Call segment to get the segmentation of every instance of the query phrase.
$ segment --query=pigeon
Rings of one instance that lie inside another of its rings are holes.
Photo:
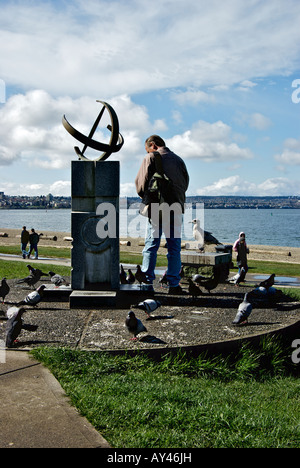
[[[0,290],[0,296],[2,299],[2,304],[4,304],[5,298],[9,293],[10,292],[10,288],[6,281],[6,278],[3,278],[1,283]]]
[[[188,290],[190,295],[191,295],[193,299],[196,297],[203,294],[202,293],[202,292],[198,286],[189,278],[188,280],[189,284],[189,286]]]
[[[235,318],[232,323],[236,325],[244,325],[248,323],[248,318],[250,315],[252,311],[252,305],[248,300],[248,293],[246,293],[243,300],[240,304]]]
[[[161,278],[160,278],[159,283],[159,285],[160,283],[162,288],[164,284],[168,285],[169,283],[167,279],[167,273],[165,272]]]
[[[159,281],[159,285],[160,283],[162,288],[165,283],[168,287],[169,283],[169,282],[167,278],[167,271],[165,271],[163,275]],[[181,268],[179,274],[181,280],[183,279],[185,275],[183,266]]]
[[[9,348],[13,347],[13,344],[17,341],[17,337],[18,337],[22,329],[30,331],[36,331],[39,326],[28,324],[23,323],[22,317],[24,312],[25,312],[25,308],[12,307],[8,309],[6,314],[8,319],[6,325],[6,347]]]
[[[123,267],[123,265],[121,265],[120,279],[120,283],[123,284],[127,284],[126,273]]]
[[[34,287],[37,282],[39,281],[39,278],[37,278],[34,276],[30,274],[30,275],[17,281],[16,285],[17,284],[21,284],[25,283],[29,286],[30,286]]]
[[[261,286],[258,286],[260,287],[256,287],[252,292],[252,295],[257,298],[259,299],[263,299],[267,297],[268,293],[267,289]]]
[[[142,324],[141,320],[137,318],[136,317],[133,311],[129,311],[128,315],[125,321],[125,324],[128,330],[132,335],[133,333],[133,338],[131,338],[132,341],[136,341],[138,339],[137,336],[140,333],[144,331],[147,332],[147,331],[146,327]]]
[[[48,273],[51,278],[51,282],[57,287],[68,284],[64,277],[60,275],[53,272],[54,271],[49,271],[49,273]]]
[[[233,277],[229,279],[229,282],[233,284],[238,285],[245,280],[246,272],[246,271],[244,267],[243,266],[238,274],[237,274]]]
[[[17,281],[17,284],[27,283],[28,285],[34,287],[36,283],[40,280],[41,276],[48,276],[48,274],[47,273],[43,273],[41,270],[33,268],[30,264],[26,265],[30,272],[29,276],[26,277]]]
[[[137,269],[135,274],[135,278],[139,283],[141,286],[141,283],[149,284],[149,283],[147,279],[146,274],[143,272],[142,271],[140,265],[137,265]]]
[[[204,288],[210,293],[211,290],[217,287],[218,283],[219,285],[220,274],[219,272],[215,272],[210,278],[203,280],[198,280],[197,283],[200,286]]]
[[[195,240],[203,244],[205,243],[207,244],[211,244],[222,245],[210,232],[203,230],[200,226],[200,220],[198,219],[194,219],[190,222],[194,225],[193,228],[193,236]]]
[[[6,325],[6,347],[9,348],[13,347],[13,345],[20,333],[22,328],[22,316],[25,311],[25,308],[12,307],[8,309],[7,313],[7,317],[8,319]]]
[[[261,282],[258,286],[260,287],[264,287],[264,288],[268,289],[274,285],[275,274],[271,274],[271,276],[265,280]]]
[[[128,273],[126,277],[126,280],[128,284],[133,284],[135,281],[135,277],[132,272],[131,269],[128,269]]]
[[[46,287],[46,285],[41,285],[38,289],[34,291],[27,295],[25,299],[17,304],[17,306],[26,305],[32,306],[36,307],[38,304],[42,299],[44,294],[44,290]]]
[[[43,272],[39,269],[32,267],[29,263],[27,266],[28,270],[29,268],[30,274],[31,274],[39,279],[43,276],[48,276],[48,274]]]
[[[148,317],[150,318],[150,313],[157,309],[157,308],[161,307],[161,305],[160,301],[153,299],[147,299],[143,301],[132,307],[139,309],[144,310]]]
[[[202,281],[208,279],[204,276],[199,274],[195,274],[192,278],[192,280],[194,283],[198,283],[198,284]]]

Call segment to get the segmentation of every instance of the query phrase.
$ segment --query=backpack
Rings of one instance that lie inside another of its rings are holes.
[[[167,177],[163,170],[161,154],[158,152],[154,152],[155,160],[155,168],[156,170],[149,182],[148,187],[144,195],[141,208],[139,213],[151,219],[151,204],[154,203],[161,205],[163,203],[173,204],[174,198],[174,192],[173,183],[171,179]]]

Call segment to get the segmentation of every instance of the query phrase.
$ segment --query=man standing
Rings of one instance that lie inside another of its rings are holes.
[[[38,259],[38,247],[37,247],[39,240],[39,236],[32,227],[31,232],[30,236],[29,234],[30,249],[28,254],[28,258],[30,258],[30,256],[33,250],[35,251],[35,259]]]
[[[146,275],[148,282],[152,283],[155,278],[154,270],[156,265],[157,253],[160,244],[162,233],[164,233],[166,238],[168,252],[167,256],[168,262],[168,267],[166,275],[169,285],[169,294],[182,294],[183,292],[179,284],[180,280],[181,260],[181,236],[182,214],[184,212],[185,196],[189,182],[189,177],[185,163],[180,157],[167,148],[163,139],[157,135],[151,135],[145,142],[145,149],[148,154],[144,158],[136,178],[135,182],[138,195],[143,198],[147,191],[149,182],[156,171],[155,158],[155,152],[159,153],[161,157],[164,174],[172,181],[172,203],[179,207],[179,213],[176,209],[173,214],[168,211],[168,220],[165,219],[164,212],[162,222],[159,222],[159,216],[153,217],[148,222],[147,231],[143,253],[143,259],[142,270]]]
[[[26,229],[26,226],[23,226],[23,229],[21,233],[21,249],[23,258],[24,260],[27,256],[27,250],[26,252],[27,245],[29,241],[29,233]]]

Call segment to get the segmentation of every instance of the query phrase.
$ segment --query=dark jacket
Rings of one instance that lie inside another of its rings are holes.
[[[29,232],[26,230],[22,230],[21,235],[21,243],[23,244],[27,244],[29,241]]]
[[[186,198],[185,194],[188,188],[189,182],[189,177],[185,163],[181,158],[166,147],[160,147],[157,151],[161,154],[163,167],[164,172],[168,178],[172,180],[174,189],[174,201],[180,203],[183,209]],[[155,158],[154,153],[148,153],[144,158],[136,178],[135,183],[137,192],[140,197],[143,198],[144,194],[147,189],[149,182],[155,171]]]
[[[37,245],[39,241],[39,235],[35,232],[29,235],[29,240],[31,245]]]

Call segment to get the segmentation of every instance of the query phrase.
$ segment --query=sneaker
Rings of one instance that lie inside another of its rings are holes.
[[[169,287],[169,289],[168,294],[173,295],[187,295],[187,292],[182,289],[180,285],[173,287]]]

